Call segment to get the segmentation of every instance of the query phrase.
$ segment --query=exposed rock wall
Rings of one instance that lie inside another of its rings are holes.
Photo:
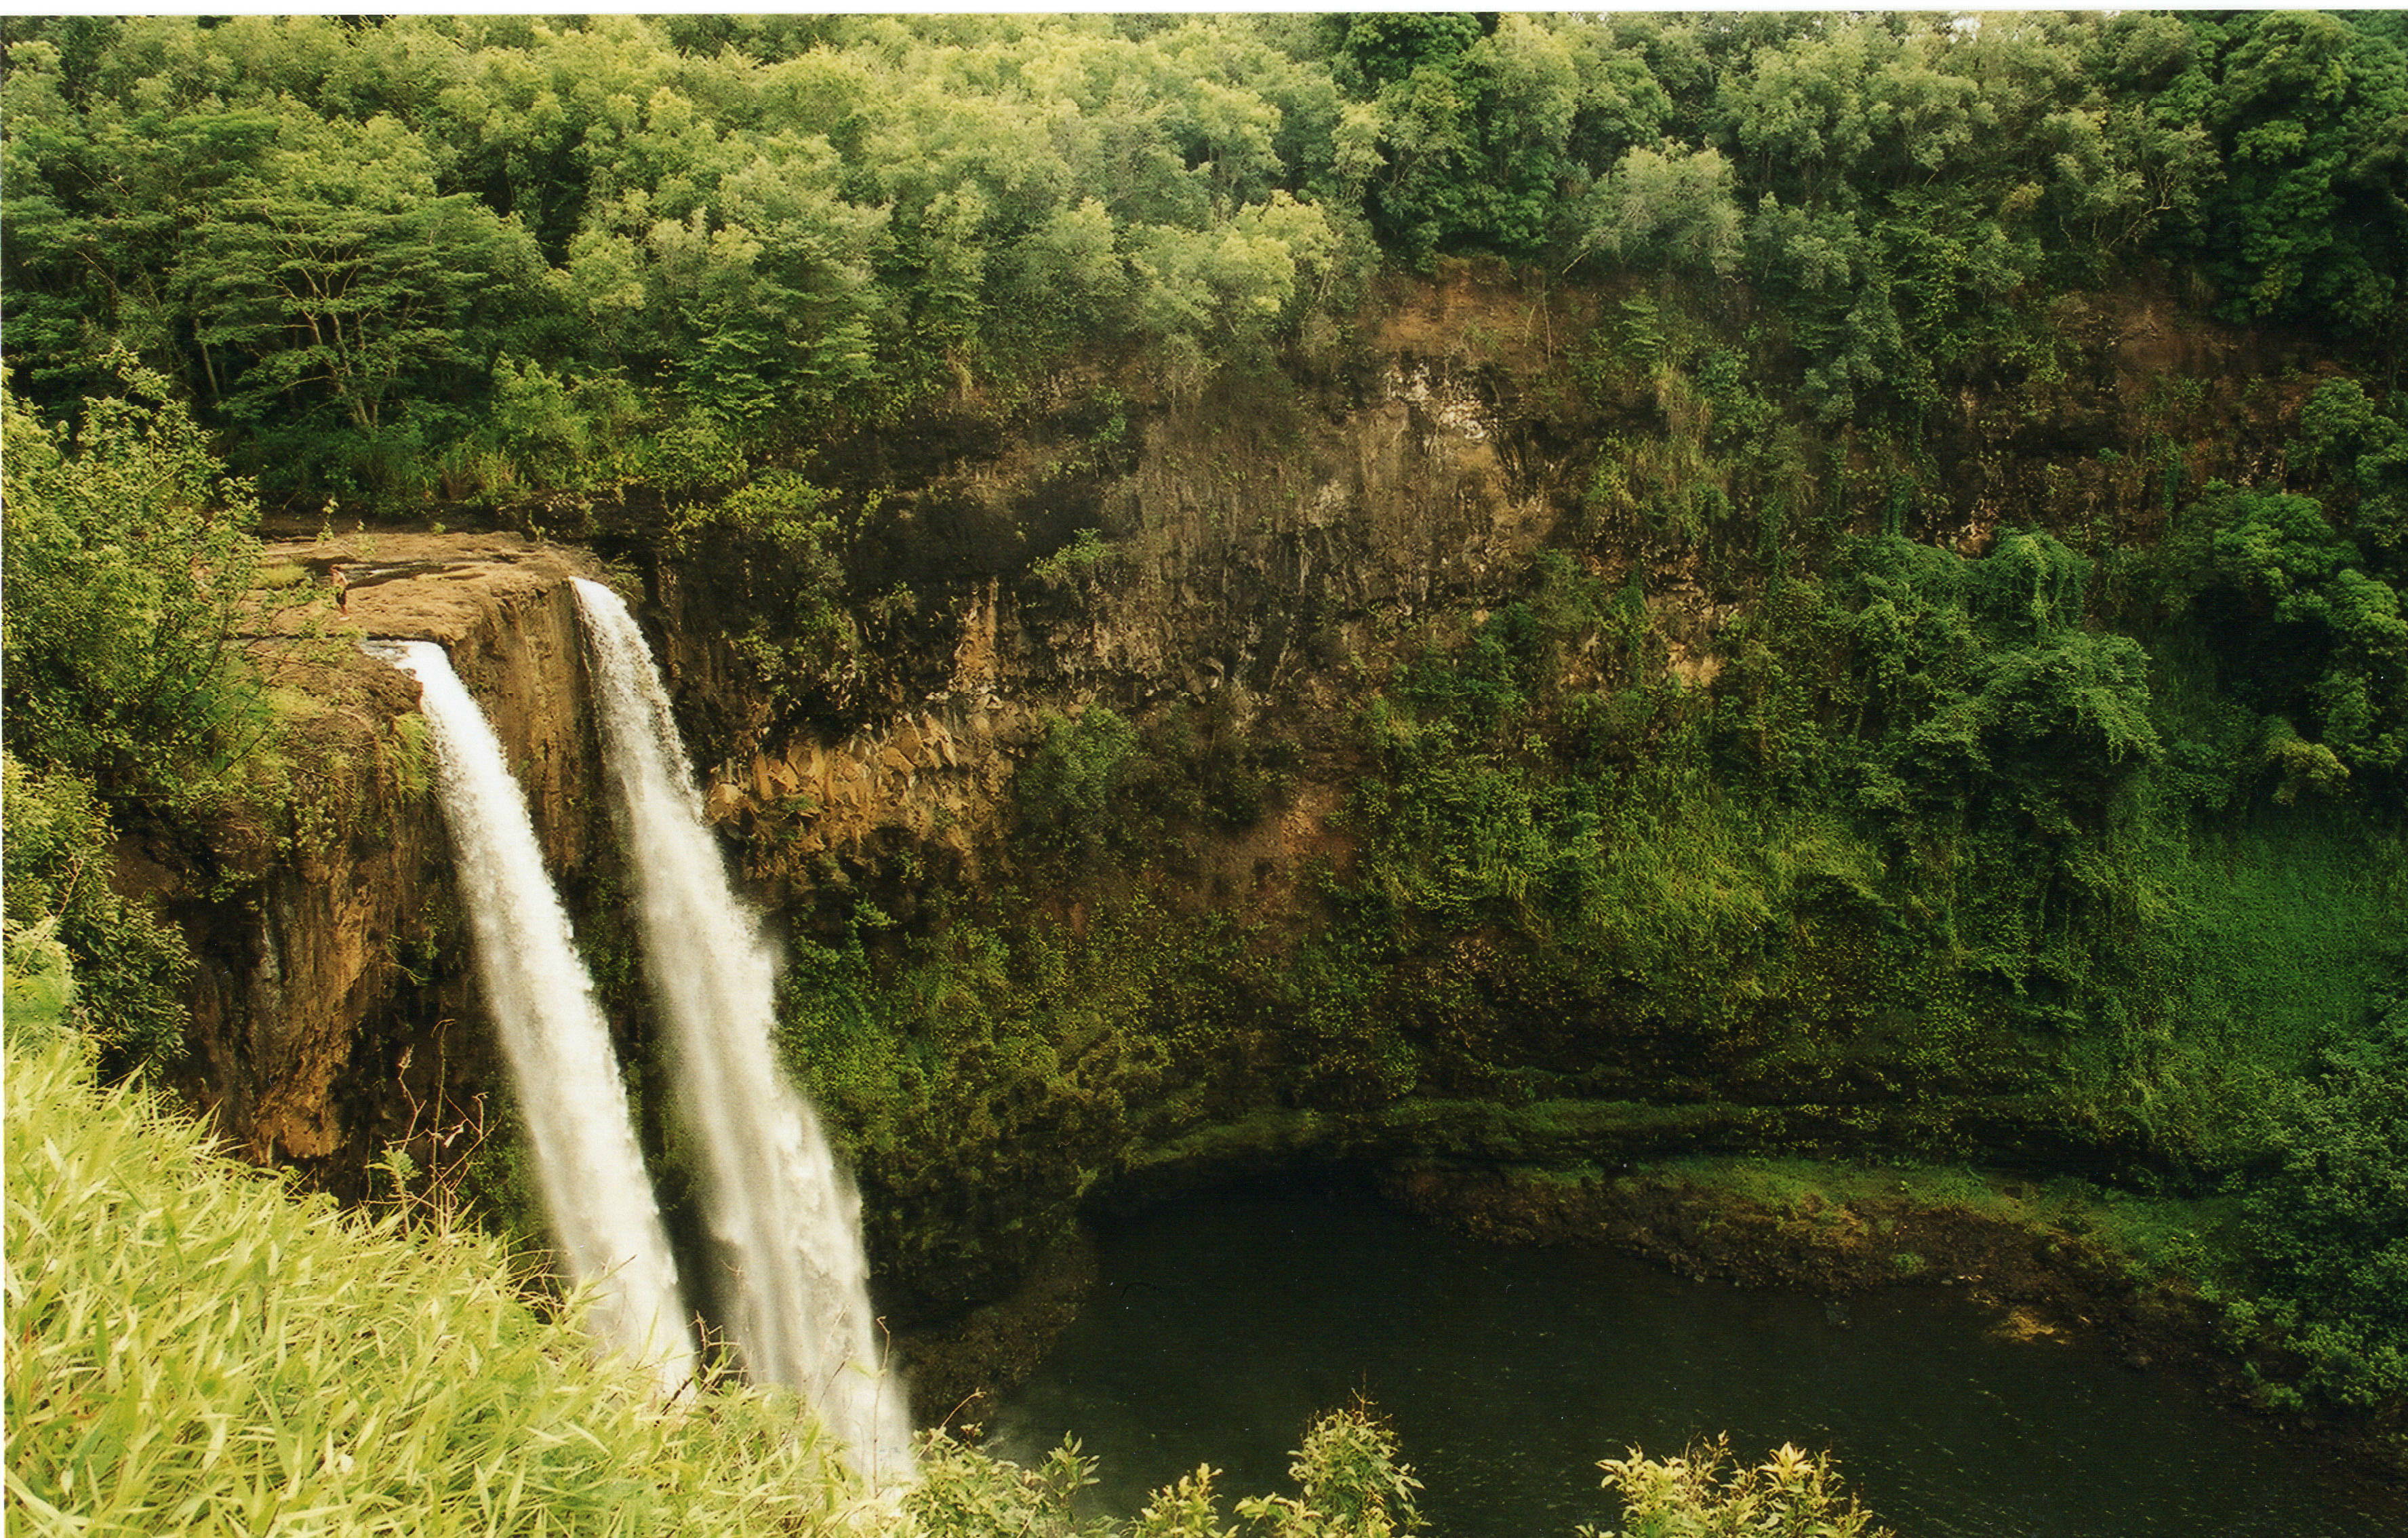
[[[340,706],[317,721],[304,767],[312,783],[291,787],[315,812],[307,838],[291,829],[262,829],[205,891],[179,905],[200,962],[191,1034],[193,1090],[216,1111],[222,1129],[254,1157],[323,1171],[365,1162],[351,1108],[361,1097],[351,1078],[400,1027],[392,1014],[404,983],[405,947],[430,957],[449,938],[440,920],[450,884],[444,831],[418,766],[408,764],[388,724],[415,706],[415,692],[361,665],[324,669],[340,680]]]
[[[936,611],[915,659],[921,689],[896,688],[835,729],[820,723],[778,726],[742,695],[744,672],[718,640],[712,596],[670,568],[657,574],[657,610],[673,684],[688,712],[713,815],[739,838],[757,879],[791,889],[805,883],[822,853],[857,861],[906,843],[948,860],[950,873],[975,881],[982,841],[999,835],[1012,777],[1052,716],[1103,704],[1130,712],[1178,700],[1214,706],[1240,723],[1264,708],[1312,716],[1343,707],[1368,661],[1423,613],[1512,593],[1538,550],[1560,538],[1570,510],[1565,468],[1508,449],[1515,403],[1497,399],[1494,369],[1401,353],[1315,394],[1280,378],[1226,384],[1200,400],[1169,403],[1149,425],[1136,464],[1092,500],[1084,525],[1101,531],[1102,552],[1090,566],[1063,565],[959,579],[920,597]],[[897,515],[939,527],[958,502],[1041,496],[1042,484],[1012,491],[963,469],[896,496]],[[1273,821],[1335,810],[1326,784],[1308,784]],[[1324,838],[1319,826],[1294,829],[1306,843]]]
[[[323,625],[325,640],[264,652],[294,730],[256,810],[228,815],[216,830],[208,866],[176,875],[152,859],[151,882],[180,894],[175,905],[200,957],[185,1086],[252,1157],[301,1166],[338,1191],[354,1192],[385,1144],[451,1128],[466,1117],[496,1067],[471,980],[430,747],[413,720],[418,691],[403,673],[357,651],[364,637],[437,640],[490,714],[526,791],[548,861],[561,876],[580,872],[608,846],[591,726],[583,710],[582,649],[568,577],[596,570],[583,553],[529,546],[513,537],[384,536],[272,550],[320,581],[339,563],[352,581],[347,612],[324,596],[280,618],[286,632]]]
[[[703,565],[663,555],[636,516],[618,551],[646,568],[645,621],[662,655],[715,817],[772,906],[807,905],[833,871],[910,869],[925,886],[984,882],[1009,839],[1013,780],[1054,719],[1101,705],[1135,716],[1182,702],[1238,734],[1265,724],[1300,755],[1257,822],[1195,841],[1193,901],[1292,909],[1306,861],[1348,854],[1339,812],[1356,775],[1346,718],[1398,660],[1520,594],[1541,550],[1641,590],[1665,667],[1695,685],[1715,678],[1719,633],[1742,597],[1697,553],[1638,518],[1607,515],[1588,486],[1614,448],[1703,432],[1694,403],[1658,374],[1611,354],[1612,295],[1556,292],[1469,268],[1385,293],[1345,351],[1180,395],[1128,375],[1125,431],[1099,424],[1094,378],[1000,409],[968,402],[828,448],[812,470],[877,510],[849,533],[848,584],[863,642],[827,693],[840,707],[779,717],[723,619],[730,597]],[[457,1110],[494,1066],[480,1046],[439,817],[397,720],[411,705],[399,674],[351,655],[296,667],[293,685],[330,702],[292,767],[292,826],[228,826],[206,870],[160,856],[202,954],[193,1086],[259,1155],[354,1171],[381,1143]],[[2068,368],[1965,392],[1936,422],[1904,525],[1918,536],[1977,550],[2003,522],[2144,534],[2209,478],[2282,480],[2284,440],[2313,378],[2283,338],[2226,330],[2146,298],[2067,300]],[[613,855],[582,698],[582,655],[566,576],[595,568],[584,553],[498,537],[380,536],[279,551],[316,574],[343,560],[354,581],[338,631],[439,640],[491,714],[526,788],[548,857],[575,896],[608,882]],[[1904,471],[1843,424],[1791,499],[1840,516]],[[864,621],[864,599],[909,590],[904,621]],[[2162,445],[2155,460],[2099,451],[2139,441]]]
[[[1358,769],[1340,750],[1345,713],[1405,655],[1525,591],[1541,550],[1641,589],[1664,668],[1695,687],[1721,670],[1718,637],[1745,596],[1697,546],[1592,500],[1588,483],[1605,459],[1711,429],[1711,414],[1660,371],[1612,355],[1612,295],[1558,291],[1469,266],[1383,294],[1350,351],[1312,369],[1225,379],[1196,397],[1132,392],[1125,448],[1099,468],[1091,419],[1038,399],[1007,422],[965,416],[830,452],[824,467],[874,496],[877,514],[853,536],[855,598],[907,583],[918,621],[871,637],[844,683],[848,708],[799,722],[775,720],[722,633],[720,591],[678,561],[653,562],[652,619],[718,818],[774,900],[798,900],[828,870],[914,849],[942,879],[979,881],[982,852],[1007,834],[1009,786],[1051,716],[1101,704],[1130,714],[1182,700],[1241,728],[1268,715],[1307,756],[1265,823],[1201,854],[1232,874],[1345,848],[1328,821]],[[2215,479],[2280,483],[2299,403],[2317,381],[2305,342],[2225,327],[2143,294],[2068,298],[2057,367],[1962,391],[1928,424],[1935,452],[1909,464],[1894,442],[1838,423],[1778,492],[1793,516],[1826,528],[1891,526],[1972,553],[2004,525],[2060,528],[2073,543],[2152,537],[2175,503]],[[1097,535],[1085,561],[1059,559],[1081,528]],[[1698,483],[1726,484],[1728,473],[1705,466]]]

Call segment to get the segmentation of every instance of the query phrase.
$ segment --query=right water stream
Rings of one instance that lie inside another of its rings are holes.
[[[1365,1198],[1221,1195],[1192,1199],[1114,1222],[1099,1235],[1101,1279],[1087,1306],[1035,1376],[986,1416],[991,1446],[1025,1462],[1072,1433],[1101,1463],[1100,1506],[1131,1516],[1151,1490],[1208,1461],[1229,1495],[1285,1490],[1288,1458],[1313,1415],[1366,1397],[1394,1423],[1437,1538],[1569,1538],[1582,1521],[1610,1526],[1619,1515],[1594,1465],[1636,1445],[1659,1458],[1720,1430],[1749,1462],[1784,1442],[1836,1452],[1848,1484],[1903,1538],[2393,1538],[2408,1531],[2408,1492],[2369,1484],[2166,1373],[2133,1371],[2100,1342],[2012,1339],[1994,1314],[1944,1288],[1900,1288],[1832,1301],[1805,1292],[1686,1282],[1644,1263],[1588,1251],[1498,1248],[1460,1238]]]

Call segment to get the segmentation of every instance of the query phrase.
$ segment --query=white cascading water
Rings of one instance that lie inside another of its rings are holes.
[[[698,1365],[671,1251],[635,1135],[609,1030],[572,941],[570,924],[544,867],[525,801],[485,716],[437,644],[408,641],[370,643],[369,651],[417,677],[435,743],[438,782],[480,975],[515,1083],[543,1200],[571,1283],[593,1291],[588,1322],[604,1355],[624,1357],[645,1367],[666,1399],[694,1382]]]
[[[704,1165],[703,1211],[727,1272],[725,1325],[751,1377],[801,1392],[864,1479],[891,1488],[914,1477],[905,1390],[898,1375],[882,1367],[860,1233],[858,1196],[822,1131],[815,1113],[777,1065],[773,1045],[777,951],[734,892],[648,644],[623,601],[598,582],[574,582],[585,624],[607,770],[614,784],[635,882],[649,973],[667,1024],[683,1117]]]

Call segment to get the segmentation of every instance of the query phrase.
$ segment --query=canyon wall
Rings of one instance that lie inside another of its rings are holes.
[[[810,470],[848,507],[839,542],[847,642],[802,678],[770,679],[741,632],[778,615],[788,573],[672,534],[669,510],[595,501],[569,529],[634,577],[716,821],[755,897],[796,933],[822,932],[868,900],[908,930],[955,897],[1018,876],[1015,781],[1060,724],[1098,707],[1144,723],[1184,710],[1212,742],[1276,741],[1285,755],[1258,806],[1183,832],[1161,900],[1290,928],[1316,923],[1313,872],[1345,871],[1356,837],[1342,812],[1364,769],[1354,715],[1400,665],[1530,592],[1542,553],[1628,592],[1644,608],[1650,668],[1692,688],[1711,685],[1755,580],[1613,492],[1712,433],[1711,410],[1613,339],[1624,295],[1559,291],[1467,266],[1383,294],[1349,343],[1182,391],[1102,365],[1002,402],[968,398],[822,446]],[[300,1165],[348,1195],[386,1144],[447,1136],[486,1116],[498,1075],[466,967],[443,835],[399,674],[344,649],[284,666],[286,688],[316,700],[293,750],[288,826],[230,822],[211,850],[151,861],[203,958],[186,1085],[255,1156]],[[1974,552],[2004,523],[2145,538],[2183,488],[2221,477],[2280,481],[2291,419],[2315,377],[2283,338],[2225,330],[2150,300],[2068,300],[2069,367],[1965,392],[1929,434],[1946,452],[1910,467],[1881,437],[1838,423],[1783,495],[1796,518],[1898,531]],[[315,576],[345,560],[354,585],[334,631],[441,640],[512,755],[554,870],[609,974],[617,866],[597,781],[574,610],[562,581],[600,568],[585,551],[491,535],[381,534],[277,551]],[[1482,1112],[1356,1128],[1332,1145],[1407,1152],[1434,1139],[1514,1151]],[[1690,1056],[1679,1095],[1774,1095],[1788,1065],[1775,1046],[1761,1061]],[[1035,895],[1074,929],[1123,871]],[[1671,1051],[1634,1033],[1627,1077]],[[2018,1135],[2013,1107],[1968,1113]],[[1724,1107],[1698,1125],[1759,1126]],[[1966,1094],[1999,1087],[1970,1068]],[[2145,462],[2112,446],[2157,443]]]
[[[1344,721],[1404,658],[1456,638],[1530,588],[1541,551],[1642,595],[1660,667],[1693,686],[1710,683],[1721,667],[1719,637],[1760,576],[1719,568],[1687,540],[1599,495],[1600,472],[1713,430],[1712,414],[1663,374],[1612,359],[1609,295],[1522,283],[1472,265],[1385,293],[1353,347],[1285,370],[1228,375],[1197,395],[1128,393],[1125,432],[1096,424],[1098,380],[1067,381],[1006,410],[976,404],[830,446],[818,465],[876,511],[847,531],[850,597],[862,637],[824,710],[781,718],[731,639],[731,594],[778,578],[663,554],[643,528],[599,534],[610,552],[646,568],[671,674],[711,808],[774,902],[803,904],[832,867],[866,871],[909,848],[945,879],[978,883],[983,853],[1008,835],[1010,785],[1053,718],[1100,704],[1133,717],[1183,703],[1226,732],[1283,736],[1303,757],[1260,826],[1224,831],[1201,855],[1211,903],[1290,892],[1297,860],[1344,854],[1346,837],[1330,824],[1360,768],[1342,748]],[[2069,297],[2059,317],[2071,367],[1960,393],[1931,428],[1942,454],[1908,466],[1891,443],[1842,423],[1786,496],[1801,520],[1896,531],[1972,553],[2005,525],[2146,541],[2164,527],[2173,498],[2214,481],[2279,485],[2301,399],[2332,370],[2303,340],[2226,327],[2151,297]],[[876,617],[882,596],[908,595],[904,617]]]

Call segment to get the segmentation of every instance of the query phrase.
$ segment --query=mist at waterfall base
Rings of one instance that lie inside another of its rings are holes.
[[[609,1029],[571,938],[571,926],[545,868],[523,796],[480,706],[459,680],[442,648],[427,641],[377,643],[371,651],[417,678],[434,744],[438,790],[452,844],[461,897],[468,913],[478,976],[518,1092],[538,1187],[569,1282],[594,1290],[589,1324],[605,1354],[624,1356],[647,1366],[666,1397],[695,1380],[696,1360],[670,1248],[636,1139]]]
[[[635,882],[647,972],[667,1031],[678,1108],[703,1168],[702,1207],[721,1271],[725,1329],[751,1377],[800,1391],[845,1449],[855,1471],[876,1485],[911,1477],[910,1429],[903,1383],[882,1366],[860,1232],[858,1200],[808,1102],[787,1081],[774,1056],[776,950],[733,889],[649,647],[626,606],[606,587],[581,579],[574,583],[584,624],[606,767]]]
[[[1833,1301],[1800,1291],[1685,1282],[1644,1263],[1589,1251],[1498,1248],[1456,1237],[1355,1195],[1198,1197],[1111,1222],[1099,1233],[1100,1279],[1082,1312],[1033,1378],[982,1416],[995,1451],[1031,1463],[1070,1432],[1100,1464],[1096,1508],[1132,1516],[1152,1490],[1209,1461],[1228,1496],[1291,1489],[1285,1470],[1312,1417],[1365,1395],[1393,1422],[1434,1532],[1448,1538],[1570,1538],[1577,1524],[1618,1521],[1595,1463],[1635,1445],[1669,1457],[1698,1436],[1728,1430],[1734,1457],[1753,1463],[1784,1442],[1837,1452],[1843,1476],[1886,1525],[1910,1538],[2385,1538],[2408,1531],[2408,1496],[2353,1479],[2165,1373],[2133,1371],[2103,1342],[2007,1339],[1994,1313],[1946,1288],[1911,1286]]]

